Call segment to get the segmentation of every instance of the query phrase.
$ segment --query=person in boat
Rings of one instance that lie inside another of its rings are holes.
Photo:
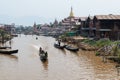
[[[41,47],[40,46],[39,51],[40,54],[45,53],[44,50],[43,51]]]
[[[61,43],[59,39],[58,42],[59,47]]]
[[[36,41],[38,38],[39,37],[36,37]]]
[[[46,58],[48,55],[48,53],[46,51],[45,54]]]
[[[42,48],[40,46],[39,51],[40,52],[42,52]]]
[[[45,50],[42,50],[41,46],[39,50],[40,54],[46,53],[43,51]]]

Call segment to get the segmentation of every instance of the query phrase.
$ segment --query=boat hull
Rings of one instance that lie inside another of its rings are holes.
[[[0,50],[0,53],[3,54],[13,54],[18,53],[18,49],[16,50]]]
[[[57,45],[59,44],[54,44],[54,47],[61,49],[64,49],[65,48],[64,44],[63,46]]]
[[[48,55],[47,57],[48,54],[44,52],[40,52],[39,54],[41,61],[43,61],[47,60],[47,59]]]
[[[75,48],[70,46],[65,46],[66,49],[72,51],[74,51],[75,52],[79,50],[79,48]]]

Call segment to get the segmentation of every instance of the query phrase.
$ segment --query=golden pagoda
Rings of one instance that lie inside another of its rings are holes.
[[[68,17],[74,17],[74,15],[72,7],[71,6],[70,16]]]

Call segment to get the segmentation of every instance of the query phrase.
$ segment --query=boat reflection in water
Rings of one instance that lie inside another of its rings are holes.
[[[43,66],[45,70],[48,70],[48,59],[47,59],[43,61],[41,61]]]
[[[3,56],[9,58],[17,60],[19,58],[15,55],[11,55],[5,54],[0,54],[1,58]]]

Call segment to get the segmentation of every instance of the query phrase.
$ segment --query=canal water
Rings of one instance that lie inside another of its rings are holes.
[[[19,50],[18,54],[10,55],[6,55],[0,54],[0,80],[120,80],[120,76],[118,76],[117,71],[115,67],[116,63],[109,61],[107,63],[103,63],[101,57],[98,57],[94,55],[94,52],[78,50],[80,51],[76,53],[72,52],[71,52],[65,49],[63,50],[61,50],[54,48],[53,44],[55,43],[55,39],[51,37],[39,36],[37,36],[38,38],[36,41],[36,36],[29,35],[25,36],[26,35],[19,35],[19,36],[12,39],[11,43],[12,49],[19,49]],[[39,53],[38,51],[40,46],[46,51],[48,52],[48,59],[46,62],[42,62],[38,54]],[[6,43],[6,45],[9,45],[9,43]]]

